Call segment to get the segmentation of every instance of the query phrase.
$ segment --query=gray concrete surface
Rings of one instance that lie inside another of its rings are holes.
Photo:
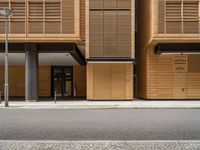
[[[84,110],[47,109],[43,110],[39,109],[0,109],[0,140],[200,140],[200,109],[128,109],[100,109]]]
[[[74,99],[58,101],[55,104],[53,99],[51,99],[47,98],[46,101],[39,100],[38,102],[25,102],[24,100],[14,101],[9,100],[11,101],[9,103],[10,109],[15,108],[13,109],[19,108],[19,109],[23,108],[30,109],[93,109],[112,108],[142,108],[140,109],[146,108],[150,109],[154,108],[159,109],[186,109],[200,109],[200,101],[172,101],[154,101],[142,100],[136,99],[132,101],[89,101],[78,99],[80,100]],[[5,108],[4,103],[0,104],[0,109],[4,109]]]
[[[63,142],[57,141],[0,141],[0,150],[199,150],[200,148],[200,142],[198,141],[83,141],[67,141]]]

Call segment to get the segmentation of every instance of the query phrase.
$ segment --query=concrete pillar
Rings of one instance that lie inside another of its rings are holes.
[[[25,100],[28,101],[37,101],[38,99],[38,75],[39,77],[38,70],[38,53],[36,49],[36,44],[27,44],[25,50]]]

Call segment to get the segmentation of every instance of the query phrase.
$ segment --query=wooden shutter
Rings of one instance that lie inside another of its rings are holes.
[[[125,68],[126,69],[124,64],[111,64],[111,98],[114,99],[125,99],[125,95],[126,85],[125,80],[126,72]]]
[[[163,33],[165,32],[165,4],[164,0],[159,0],[158,3],[158,33],[162,34]]]
[[[198,18],[199,12],[199,3],[197,2],[184,2],[183,5],[183,32],[186,33],[199,33],[199,23],[198,19],[200,18]]]
[[[29,19],[28,18],[29,22],[29,28],[28,26],[29,31],[27,31],[31,34],[43,34],[43,22],[44,24],[43,19],[43,2],[29,2],[29,11],[28,15]]]
[[[117,38],[118,54],[119,56],[124,57],[129,57],[131,54],[131,33],[130,35],[131,31],[131,15],[130,11],[120,11],[122,12],[118,12],[118,21],[117,26],[118,24],[117,30],[117,34],[118,34]]]
[[[0,34],[4,34],[5,32],[5,27],[4,29],[5,25],[5,20],[3,16],[1,14],[0,16]],[[3,9],[5,7],[9,7],[9,6],[8,2],[0,2],[0,9]]]
[[[90,1],[89,5],[90,9],[102,9],[103,8],[103,4],[104,0],[90,0]]]
[[[111,97],[110,92],[111,88],[110,87],[110,65],[108,64],[93,64],[93,98],[96,99],[109,99]]]
[[[103,12],[101,11],[91,11],[90,14],[90,34],[89,32],[90,36],[89,35],[90,39],[90,43],[89,41],[90,47],[90,56],[93,57],[102,57],[103,55]]]
[[[131,0],[117,0],[118,2],[118,9],[131,9]]]
[[[52,20],[48,19],[50,20],[46,19],[45,24],[45,34],[60,34],[60,23],[61,22]]]
[[[43,15],[43,2],[29,2],[29,16],[36,17],[42,17]]]
[[[131,55],[131,8],[131,0],[90,0],[90,17],[89,21],[90,23],[89,32],[90,56],[91,57],[130,57]],[[101,7],[97,7],[97,4],[101,6]],[[103,9],[101,9],[102,6]]]
[[[117,9],[117,0],[104,0],[104,9]]]
[[[48,16],[55,17],[60,17],[60,13],[61,15],[60,10],[60,2],[58,1],[54,1],[56,2],[46,2],[45,5],[45,16],[48,17]]]
[[[9,33],[14,34],[25,34],[25,1],[23,2],[11,2],[11,9],[13,12],[13,16],[11,18],[11,22],[10,24],[11,28],[11,32]]]
[[[60,24],[61,18],[61,12],[60,12],[61,10],[60,1],[49,1],[45,2],[45,34],[60,34],[61,32],[61,28]]]
[[[172,1],[166,3],[166,33],[172,34],[176,33],[179,34],[177,33],[182,33],[182,29],[181,16],[181,2],[170,2]]]
[[[74,0],[62,0],[62,30],[63,34],[74,34],[75,30],[74,29],[74,16],[75,18],[74,13]]]
[[[118,55],[117,52],[117,12],[115,11],[104,11],[104,56],[107,57],[116,57]]]

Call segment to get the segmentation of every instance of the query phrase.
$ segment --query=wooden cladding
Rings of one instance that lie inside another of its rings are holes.
[[[87,67],[87,99],[92,100],[111,100],[109,99],[116,100],[129,100],[133,99],[133,65],[131,64],[88,64]]]
[[[12,97],[24,97],[25,95],[25,68],[24,66],[20,66],[14,65],[16,66],[9,66],[9,95]],[[43,96],[47,97],[51,96],[51,67],[49,66],[40,66],[39,69],[39,96]],[[4,93],[4,66],[0,66],[0,91],[2,92],[2,96]]]
[[[48,35],[44,37],[46,37],[54,35],[58,36],[59,35],[63,37],[76,37],[76,38],[80,37],[80,26],[79,24],[80,20],[80,16],[79,12],[80,12],[79,0],[4,0],[0,2],[0,9],[4,7],[8,7],[13,11],[13,15],[9,19],[9,32],[12,37],[12,34],[17,34],[21,37],[41,37],[44,35]],[[0,16],[0,34],[4,34],[4,20],[3,16]]]
[[[158,17],[158,33],[161,34],[195,34],[200,33],[199,26],[199,17],[200,19],[199,10],[199,1],[195,0],[173,0],[175,1],[167,0],[158,0],[158,9],[157,7],[158,13],[157,11]]]
[[[90,0],[89,3],[89,56],[92,57],[125,57],[130,58],[131,56],[131,48],[132,50],[131,44],[132,36],[131,38],[132,32],[132,24],[131,19],[132,21],[131,15],[132,17],[131,10],[131,0]]]
[[[200,62],[200,55],[173,55],[165,55],[155,54],[152,48],[147,48],[142,54],[143,59],[140,59],[139,74],[138,74],[140,79],[138,83],[140,88],[138,89],[139,97],[149,99],[159,99],[157,100],[164,99],[200,99],[200,66],[198,65]]]

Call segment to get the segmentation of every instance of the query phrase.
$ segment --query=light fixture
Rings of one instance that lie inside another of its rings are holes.
[[[0,9],[0,14],[4,16],[5,18],[5,80],[4,91],[4,95],[5,107],[8,107],[9,105],[9,86],[8,82],[9,84],[8,79],[8,22],[9,22],[8,18],[13,15],[12,11],[5,7],[1,10]]]

